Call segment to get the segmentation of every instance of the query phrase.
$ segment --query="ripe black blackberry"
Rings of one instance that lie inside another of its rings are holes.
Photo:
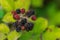
[[[31,31],[33,28],[34,24],[32,23],[28,23],[30,27],[29,28]]]
[[[32,23],[28,23],[26,24],[25,25],[26,31],[29,31],[33,29],[34,24]]]
[[[22,31],[21,30],[21,27],[17,27],[16,30],[18,32]]]
[[[13,26],[16,27],[19,25],[19,22],[17,21],[13,23]]]
[[[27,19],[25,18],[23,19],[22,19],[20,23],[22,27],[24,25],[25,25],[26,22],[27,24]]]
[[[30,17],[31,16],[35,14],[34,10],[29,10],[26,14],[26,16]]]
[[[17,14],[20,14],[21,10],[20,12],[20,9],[16,9]]]
[[[28,27],[27,26],[26,30],[28,33],[30,31]]]

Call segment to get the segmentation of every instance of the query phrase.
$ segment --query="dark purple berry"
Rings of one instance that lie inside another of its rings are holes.
[[[16,9],[17,14],[20,14],[21,10],[20,12],[20,9]]]
[[[34,25],[33,23],[27,23],[25,26],[27,31],[30,30],[32,30]]]
[[[31,30],[32,30],[34,25],[33,23],[29,23],[29,26],[31,27],[27,27]]]
[[[25,14],[29,17],[35,14],[34,10],[30,10]]]
[[[29,28],[26,28],[26,31],[29,32],[30,31]]]
[[[24,23],[27,23],[27,19],[23,18],[25,19],[22,19],[20,23],[21,23],[22,26],[26,24]]]
[[[15,27],[19,26],[18,25],[17,22],[14,22],[13,25]]]
[[[17,32],[20,32],[21,30],[20,26],[19,28],[18,26],[16,29]]]

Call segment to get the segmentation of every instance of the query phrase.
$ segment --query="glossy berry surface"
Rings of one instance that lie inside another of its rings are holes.
[[[21,10],[20,12],[20,9],[16,9],[17,14],[20,14]]]

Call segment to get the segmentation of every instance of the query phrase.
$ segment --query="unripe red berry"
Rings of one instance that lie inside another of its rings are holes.
[[[22,25],[21,30],[25,30],[25,27],[23,26]]]
[[[23,15],[25,13],[25,9],[24,8],[20,10]]]
[[[15,11],[10,12],[14,15],[18,14],[15,12],[17,11]]]
[[[19,20],[20,18],[21,17],[17,14],[12,16],[15,18],[13,19]]]
[[[34,17],[33,15],[31,19],[35,21],[36,20],[36,16],[34,14]]]

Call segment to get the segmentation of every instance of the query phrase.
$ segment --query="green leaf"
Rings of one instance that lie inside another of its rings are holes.
[[[4,40],[6,38],[5,34],[0,32],[0,40]]]
[[[5,33],[3,34],[8,34],[10,31],[7,25],[2,23],[0,25],[0,32]]]
[[[31,0],[33,8],[34,7],[42,7],[43,5],[43,1],[45,0]]]
[[[55,36],[54,38],[55,34],[54,32],[47,32],[43,34],[42,39],[45,40],[54,40],[55,39],[56,40]]]
[[[45,40],[56,40],[57,38],[60,39],[60,28],[58,28],[55,26],[50,26],[48,30],[44,33],[42,35],[42,39]],[[50,28],[52,31],[49,31]]]
[[[23,32],[21,38],[20,36],[19,40],[40,40],[40,34],[35,34],[30,31],[31,32]]]
[[[16,32],[16,30],[15,30],[11,32],[10,32],[7,37],[8,39],[9,40],[17,40],[21,35],[21,33]]]
[[[21,38],[20,36],[19,40],[29,40],[31,38],[32,34],[31,32],[23,32]]]
[[[32,33],[40,34],[42,32],[48,27],[48,21],[45,19],[41,17],[39,19],[38,17],[34,24],[34,29],[33,27]]]
[[[11,5],[7,2],[9,1],[4,0],[0,0],[0,3],[3,8],[8,12],[10,12],[12,9]]]
[[[13,10],[14,8],[14,4],[15,0],[6,0],[9,4],[9,6],[10,4]]]
[[[0,6],[0,19],[2,19],[3,18],[5,13],[4,12],[3,8]]]
[[[6,13],[2,20],[2,21],[7,23],[11,22],[15,22],[17,20],[14,19],[12,14],[10,13],[12,12],[7,12],[9,13]]]
[[[25,8],[26,12],[29,8],[30,6],[30,0],[18,0],[14,2],[15,6],[15,10],[18,8],[22,9],[20,8]]]

